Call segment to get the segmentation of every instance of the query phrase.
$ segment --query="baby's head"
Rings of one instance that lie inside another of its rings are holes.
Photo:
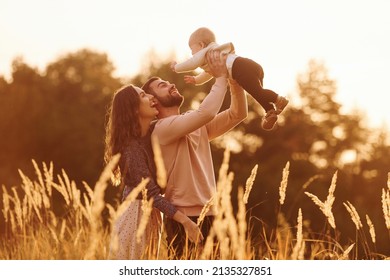
[[[216,41],[214,33],[209,29],[205,27],[201,27],[194,31],[191,35],[189,39],[189,46],[191,50],[193,55],[202,49],[206,47],[211,43]]]

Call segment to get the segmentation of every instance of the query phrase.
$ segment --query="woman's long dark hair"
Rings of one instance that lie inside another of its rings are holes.
[[[132,85],[128,85],[117,90],[113,97],[111,104],[107,112],[108,121],[106,125],[105,148],[104,159],[107,164],[115,154],[121,153],[132,138],[141,137],[141,129],[138,115],[139,113],[140,97],[138,93]],[[121,173],[118,165],[113,171],[113,183],[117,185],[120,183]]]

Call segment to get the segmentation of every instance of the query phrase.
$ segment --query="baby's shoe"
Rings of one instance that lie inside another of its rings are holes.
[[[262,119],[262,128],[265,130],[269,131],[274,129],[276,123],[278,118],[276,110],[272,109],[270,109]]]
[[[282,112],[289,102],[290,101],[286,99],[286,98],[282,96],[278,96],[275,103],[274,102],[276,112],[278,115],[282,113]]]

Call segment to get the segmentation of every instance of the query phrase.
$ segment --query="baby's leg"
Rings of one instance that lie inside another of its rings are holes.
[[[257,63],[252,60],[245,58],[239,57],[235,59],[232,68],[232,73],[233,77],[243,88],[246,91],[264,108],[265,112],[271,111],[274,107],[272,103],[276,102],[278,95],[274,91],[267,89],[263,89],[263,83],[264,73],[262,67]]]

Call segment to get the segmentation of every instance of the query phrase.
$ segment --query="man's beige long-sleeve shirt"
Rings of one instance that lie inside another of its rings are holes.
[[[160,119],[156,124],[153,134],[158,137],[167,174],[167,184],[165,196],[176,208],[188,216],[199,216],[204,206],[211,198],[216,190],[216,183],[209,141],[227,132],[241,122],[247,115],[247,103],[244,91],[235,82],[231,86],[231,104],[229,109],[219,113],[227,88],[227,82],[226,78],[217,78],[210,92],[206,97],[197,110]],[[212,215],[212,209],[207,215]]]

